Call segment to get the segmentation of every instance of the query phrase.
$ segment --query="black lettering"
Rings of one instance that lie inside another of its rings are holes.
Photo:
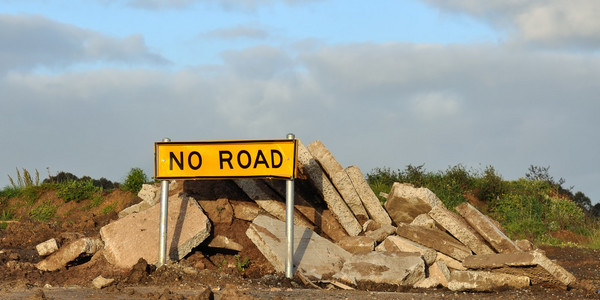
[[[238,153],[237,158],[238,164],[241,168],[246,169],[251,165],[251,157],[248,151],[244,150],[242,150]],[[247,162],[244,164],[242,164],[241,158],[242,154],[245,154]]]
[[[193,151],[189,154],[188,159],[188,165],[194,170],[196,170],[200,168],[202,164],[202,158],[200,154],[196,151]],[[197,156],[198,158],[198,164],[194,166],[192,163],[192,158],[193,156]]]
[[[225,151],[219,151],[220,167],[220,169],[223,169],[223,163],[226,162],[229,166],[230,169],[233,169],[233,166],[231,162],[232,157],[232,153],[229,151],[223,150]],[[227,157],[224,156],[227,155]]]
[[[183,152],[180,152],[180,156],[179,161],[173,152],[170,152],[169,157],[170,155],[170,170],[173,170],[173,162],[174,160],[180,170],[183,170],[184,167],[183,162]]]
[[[271,164],[272,168],[278,168],[282,165],[283,159],[283,157],[280,151],[278,150],[271,150]],[[275,155],[279,156],[279,161],[277,164],[275,161]]]
[[[269,166],[263,153],[262,150],[258,150],[257,156],[253,167],[255,170],[258,164],[263,164],[267,167],[265,168],[269,168]]]

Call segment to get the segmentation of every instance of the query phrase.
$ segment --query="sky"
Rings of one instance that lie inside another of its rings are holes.
[[[16,177],[16,169],[39,170],[41,178],[63,171],[122,182],[131,168],[138,167],[153,177],[154,143],[166,137],[176,141],[232,140],[285,138],[291,132],[305,144],[320,139],[343,166],[358,165],[365,175],[377,168],[404,169],[408,165],[423,165],[427,171],[445,170],[458,164],[477,172],[491,165],[506,181],[524,177],[531,165],[549,168],[551,177],[566,179],[564,186],[584,193],[595,203],[600,202],[600,1],[594,0],[279,0],[0,0],[0,186],[9,185],[8,175]]]

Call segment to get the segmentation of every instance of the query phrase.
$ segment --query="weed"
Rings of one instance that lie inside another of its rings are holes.
[[[92,198],[95,194],[101,192],[101,188],[94,186],[92,180],[72,180],[67,182],[59,184],[57,190],[57,196],[61,198],[66,202],[72,201],[79,202],[80,200]]]
[[[49,201],[44,201],[44,202],[37,206],[32,209],[29,213],[30,217],[34,220],[36,220],[42,222],[46,222],[55,215],[57,207],[55,205],[51,205]]]
[[[105,206],[102,210],[102,214],[107,214],[115,211],[116,209],[116,203],[113,203],[113,204]]]
[[[251,262],[248,257],[244,257],[242,260],[241,256],[236,254],[234,257],[236,261],[236,265],[237,269],[239,272],[243,272],[247,269],[248,269],[251,264]]]

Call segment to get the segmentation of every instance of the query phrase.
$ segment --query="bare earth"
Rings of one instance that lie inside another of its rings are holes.
[[[535,285],[519,290],[506,290],[487,293],[456,293],[443,288],[423,290],[378,286],[361,287],[368,290],[344,290],[328,283],[305,284],[298,278],[290,280],[275,272],[273,268],[253,244],[244,234],[250,222],[235,219],[231,225],[213,224],[213,234],[226,233],[230,236],[235,234],[236,240],[245,247],[241,253],[209,250],[202,244],[182,260],[157,269],[141,260],[132,270],[120,270],[107,263],[101,252],[90,258],[83,258],[55,272],[40,271],[33,265],[41,260],[35,249],[35,245],[55,237],[62,245],[80,237],[99,237],[99,229],[118,217],[116,212],[140,201],[139,197],[119,190],[105,195],[103,204],[90,208],[91,200],[65,203],[57,198],[54,191],[45,192],[36,203],[48,202],[58,205],[57,218],[47,223],[31,221],[25,208],[18,214],[19,221],[10,222],[5,230],[0,230],[0,299],[7,299],[246,299],[466,299],[600,299],[600,251],[573,247],[541,247],[548,256],[574,275],[578,280],[576,286],[568,290],[553,286]],[[92,285],[92,280],[101,275],[115,280],[110,286],[96,290]],[[241,258],[248,258],[251,263],[246,270],[240,271],[236,262],[236,253]]]

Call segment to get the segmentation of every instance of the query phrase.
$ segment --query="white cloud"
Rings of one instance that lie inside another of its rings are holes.
[[[459,117],[460,109],[460,99],[451,93],[443,92],[428,92],[415,95],[411,99],[411,109],[417,118],[428,121],[434,121],[439,118],[452,117]]]

